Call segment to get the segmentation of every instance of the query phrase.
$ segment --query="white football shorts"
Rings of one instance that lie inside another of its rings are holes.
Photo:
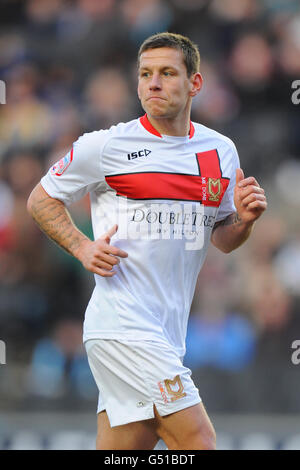
[[[105,339],[87,340],[85,345],[91,370],[99,390],[98,412],[106,410],[110,423],[112,427],[142,420],[154,418],[154,403],[159,414],[164,416],[197,404],[201,402],[198,390],[191,379],[191,371],[183,365],[181,360],[173,349],[162,343],[150,341],[124,341]]]

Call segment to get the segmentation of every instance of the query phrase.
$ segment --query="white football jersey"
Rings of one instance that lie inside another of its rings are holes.
[[[234,145],[230,139],[202,125],[191,122],[189,136],[183,137],[160,135],[145,116],[127,123],[121,123],[108,129],[84,134],[74,144],[70,152],[50,169],[41,181],[42,186],[51,197],[62,200],[67,206],[90,192],[93,230],[96,240],[117,222],[118,230],[110,242],[128,253],[128,258],[120,258],[120,264],[113,268],[118,272],[115,276],[108,278],[95,275],[96,284],[85,314],[83,341],[100,338],[162,341],[173,347],[180,357],[184,355],[187,324],[197,278],[204,261],[214,224],[235,211],[233,196],[235,181],[235,171],[239,166],[239,158]]]

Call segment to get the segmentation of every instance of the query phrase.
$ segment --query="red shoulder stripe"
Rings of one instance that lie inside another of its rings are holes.
[[[216,179],[218,178],[222,178],[222,174],[219,157],[216,149],[195,154],[197,155],[198,161],[200,176],[209,176]]]

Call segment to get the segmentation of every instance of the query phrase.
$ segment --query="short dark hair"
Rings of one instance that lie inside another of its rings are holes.
[[[184,36],[179,34],[166,32],[162,32],[151,36],[144,41],[140,47],[138,54],[138,65],[139,63],[141,54],[147,50],[165,47],[173,48],[182,51],[184,59],[184,63],[186,67],[188,78],[194,73],[199,72],[200,68],[200,56],[198,46],[194,43],[188,38]]]

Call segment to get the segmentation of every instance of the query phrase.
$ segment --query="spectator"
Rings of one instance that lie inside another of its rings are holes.
[[[54,399],[68,394],[78,396],[85,399],[95,399],[97,393],[97,389],[90,371],[85,351],[82,344],[82,328],[81,323],[72,319],[64,319],[55,325],[52,336],[40,339],[35,346],[32,357],[32,361],[29,367],[27,381],[28,379],[28,389],[31,394],[38,397]]]
[[[186,357],[202,387],[209,383],[210,408],[220,411],[264,411],[268,405],[272,411],[299,410],[295,370],[289,366],[290,343],[299,329],[299,224],[297,218],[299,199],[297,180],[299,158],[299,107],[291,102],[291,83],[300,78],[299,43],[299,2],[295,0],[169,0],[121,0],[24,0],[4,3],[0,16],[0,79],[6,81],[6,105],[0,105],[0,337],[10,343],[11,365],[7,372],[7,385],[0,388],[0,401],[5,398],[15,407],[15,400],[34,395],[50,402],[57,396],[67,403],[72,393],[88,402],[93,393],[82,349],[79,324],[93,283],[78,263],[59,249],[49,244],[27,216],[24,203],[29,193],[44,171],[63,156],[77,138],[84,132],[134,118],[141,112],[135,97],[136,71],[132,60],[141,39],[162,29],[186,34],[199,44],[204,87],[193,107],[193,119],[224,133],[236,141],[245,174],[253,173],[268,192],[269,206],[268,214],[255,228],[250,240],[229,259],[210,250],[204,270],[197,283],[188,332],[188,352]],[[89,201],[85,199],[70,210],[82,230],[92,236],[88,221]],[[30,362],[27,390],[19,388],[22,372]],[[218,381],[226,381],[228,389],[217,394]],[[66,311],[72,312],[72,320],[61,320]],[[245,393],[251,382],[252,396]],[[49,329],[54,323],[53,336],[48,336]],[[10,394],[9,388],[19,391]]]

